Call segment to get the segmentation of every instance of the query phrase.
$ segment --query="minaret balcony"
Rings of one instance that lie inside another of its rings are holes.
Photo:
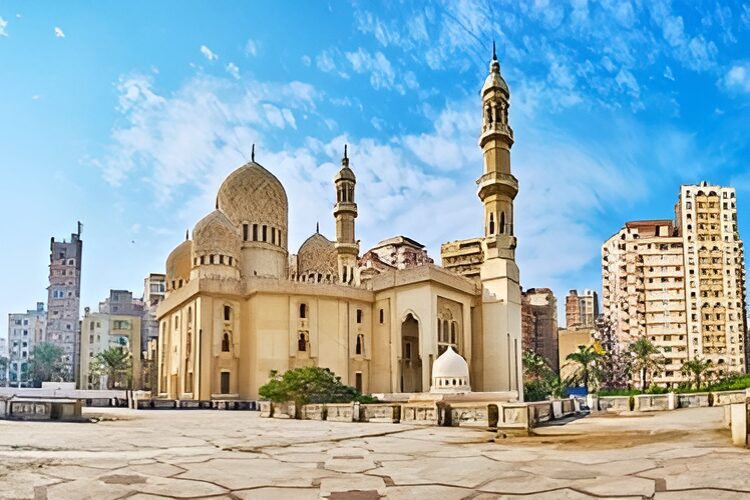
[[[490,172],[481,176],[476,182],[478,186],[478,194],[481,199],[494,194],[503,194],[513,199],[518,192],[518,181],[512,174],[508,174],[497,172]]]
[[[496,122],[494,123],[487,123],[483,126],[479,141],[480,147],[483,147],[490,140],[499,138],[507,142],[509,146],[512,146],[514,142],[514,136],[512,128],[504,123]]]
[[[357,204],[350,202],[337,202],[334,207],[334,216],[341,213],[348,213],[353,214],[356,218],[357,212]]]

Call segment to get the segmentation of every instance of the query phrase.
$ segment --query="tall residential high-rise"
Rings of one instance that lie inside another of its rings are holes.
[[[30,387],[32,382],[29,376],[29,361],[34,346],[44,339],[46,327],[46,315],[43,302],[38,302],[36,309],[28,310],[24,313],[9,313],[8,328],[8,340],[7,344],[8,354],[8,365],[7,369],[9,385],[15,387]],[[0,357],[5,354],[0,350]]]
[[[660,384],[678,383],[685,379],[679,370],[686,360],[698,358],[711,360],[715,371],[720,374],[745,371],[745,351],[744,334],[746,326],[743,246],[737,230],[735,189],[704,184],[682,186],[676,209],[676,220],[631,221],[602,245],[603,307],[605,316],[612,322],[621,344],[629,343],[642,336],[648,337],[662,352],[667,362],[653,381]]]
[[[548,362],[551,368],[557,372],[559,370],[558,343],[557,301],[552,291],[547,288],[533,288],[522,292],[522,343],[524,351],[531,351],[545,358]]]
[[[599,314],[599,304],[597,292],[588,289],[584,291],[579,295],[577,290],[572,289],[566,297],[566,327],[570,328],[577,327],[593,327]]]
[[[80,306],[82,243],[81,237],[82,225],[79,221],[76,233],[72,233],[70,241],[55,241],[55,237],[51,238],[50,253],[47,323],[47,330],[45,340],[61,347],[64,352],[64,362],[68,372],[67,380],[77,380],[78,361],[80,342],[80,326],[79,322]]]
[[[131,354],[132,367],[131,380],[133,389],[140,389],[142,385],[141,374],[141,323],[143,315],[143,306],[140,300],[133,299],[132,292],[124,290],[111,290],[108,298],[99,303],[98,312],[92,312],[87,306],[82,323],[80,373],[79,388],[84,389],[105,389],[113,385],[114,381],[108,381],[106,375],[100,375],[92,373],[91,364],[98,354],[112,347],[124,350]]]

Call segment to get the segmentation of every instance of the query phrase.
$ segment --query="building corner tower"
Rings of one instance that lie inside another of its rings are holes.
[[[345,145],[343,157],[341,161],[342,167],[335,177],[334,182],[336,190],[336,202],[333,213],[336,223],[336,239],[335,246],[337,258],[338,278],[340,283],[357,285],[359,281],[357,261],[359,253],[359,244],[355,238],[355,220],[357,216],[357,206],[355,200],[355,194],[356,178],[349,166],[349,161],[347,153],[347,146]]]
[[[514,218],[513,201],[518,191],[518,181],[510,172],[510,150],[513,144],[513,132],[509,124],[508,115],[510,93],[507,84],[501,74],[493,42],[493,53],[489,72],[481,91],[483,119],[479,145],[483,151],[484,167],[482,176],[477,180],[478,194],[484,208],[483,260],[480,269],[480,278],[483,287],[482,310],[483,334],[483,391],[517,390],[522,401],[523,389],[521,360],[522,350],[521,327],[521,297],[518,268],[515,261],[516,238],[514,232]]]

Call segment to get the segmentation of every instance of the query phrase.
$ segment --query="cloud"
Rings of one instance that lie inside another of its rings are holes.
[[[667,79],[673,81],[675,80],[672,70],[670,66],[666,66],[664,70],[664,72],[663,76]]]
[[[201,53],[207,60],[212,61],[216,60],[219,56],[210,49],[205,45],[201,45],[200,47],[200,51]]]
[[[234,62],[230,62],[226,65],[225,70],[235,79],[240,79],[240,74],[238,66],[233,63]]]
[[[307,55],[304,55],[301,57],[301,61],[303,65],[308,67],[310,66],[312,62],[311,58]]]
[[[0,18],[0,37],[7,37],[8,35],[6,29],[8,22],[6,21],[1,17]]]
[[[57,27],[54,28],[54,33],[55,37],[60,38],[65,38],[65,34],[61,28]]]
[[[721,82],[726,89],[732,92],[750,93],[750,63],[745,62],[733,65],[727,72]]]
[[[374,89],[379,90],[380,89],[395,90],[402,94],[405,92],[405,87],[401,84],[396,82],[396,72],[388,59],[383,53],[379,51],[374,54],[369,53],[360,47],[356,52],[346,52],[345,55],[351,65],[353,70],[357,73],[370,75],[370,83]],[[406,81],[411,88],[417,88],[416,75],[412,73]]]
[[[258,51],[258,47],[256,43],[252,39],[248,39],[245,45],[245,54],[252,57],[256,56]]]

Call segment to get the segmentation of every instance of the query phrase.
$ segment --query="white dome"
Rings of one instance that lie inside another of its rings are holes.
[[[459,354],[455,352],[452,346],[449,346],[446,350],[433,364],[433,378],[469,378],[469,370],[467,362]]]

